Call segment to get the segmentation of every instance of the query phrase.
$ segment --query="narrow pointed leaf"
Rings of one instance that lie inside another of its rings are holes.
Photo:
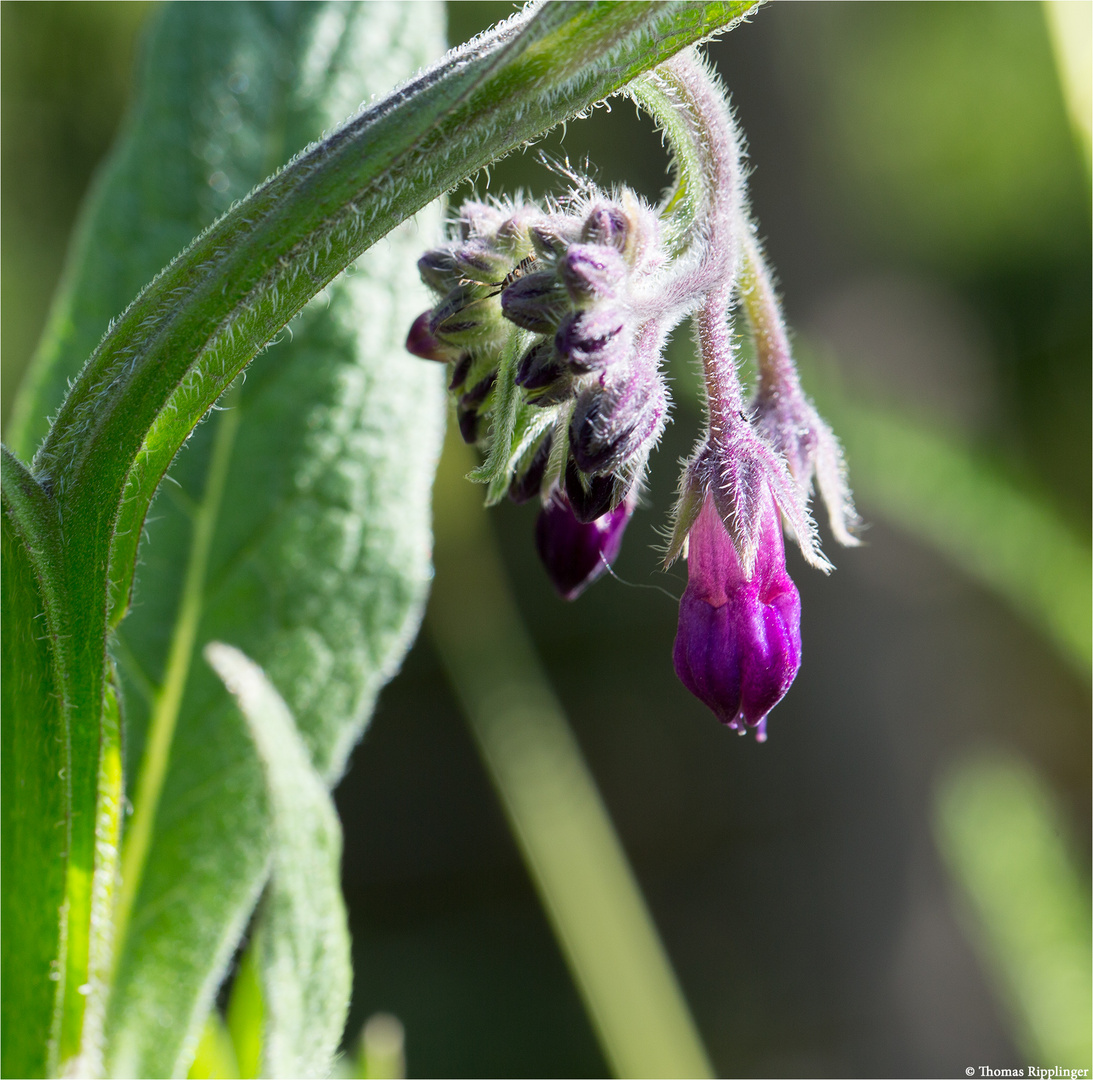
[[[272,874],[263,904],[259,949],[264,1001],[263,1048],[264,1077],[327,1076],[341,1036],[351,991],[350,940],[340,889],[341,832],[335,809],[322,777],[315,770],[289,710],[261,669],[236,649],[220,643],[209,644],[204,655],[237,701],[261,760],[268,792],[272,838]]]

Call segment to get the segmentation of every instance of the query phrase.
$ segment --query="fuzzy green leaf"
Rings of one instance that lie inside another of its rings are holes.
[[[272,875],[264,902],[260,935],[264,1009],[262,1075],[274,1077],[327,1076],[342,1034],[351,989],[350,938],[340,886],[341,831],[334,805],[285,704],[260,668],[236,649],[220,643],[210,643],[204,655],[231,692],[247,724],[263,766],[271,811]]]
[[[330,286],[189,442],[149,520],[135,605],[114,643],[126,688],[129,796],[137,808],[127,841],[131,849],[139,820],[148,823],[139,860],[127,849],[122,946],[108,1021],[108,1064],[114,1073],[182,1071],[217,983],[264,880],[269,852],[264,784],[245,729],[216,680],[192,661],[196,649],[215,636],[240,641],[286,686],[314,759],[329,781],[337,777],[383,682],[394,672],[415,629],[429,576],[428,496],[443,420],[441,371],[403,353],[404,328],[426,301],[413,269],[421,235],[409,224],[371,252],[350,275]],[[264,5],[169,7],[149,46],[142,97],[82,229],[82,242],[41,359],[36,387],[57,390],[99,326],[191,235],[271,168],[356,106],[441,51],[441,23],[436,7],[334,4],[274,9]],[[104,281],[96,251],[127,254]],[[141,790],[140,780],[159,767],[162,791]],[[147,758],[152,723],[167,736]],[[206,182],[217,172],[231,181],[220,193]],[[437,229],[435,211],[419,227]],[[159,223],[141,234],[142,219]]]

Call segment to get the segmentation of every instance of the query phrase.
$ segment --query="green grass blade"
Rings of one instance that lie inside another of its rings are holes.
[[[475,489],[461,479],[470,463],[467,449],[450,440],[438,487],[437,578],[429,608],[428,625],[567,962],[614,1075],[626,1077],[712,1077],[710,1063],[623,850],[563,712],[548,683],[504,581],[504,571]]]
[[[1078,1069],[1091,1067],[1090,897],[1088,884],[1066,842],[1058,806],[1045,786],[1026,765],[1017,761],[984,758],[965,765],[947,776],[938,791],[935,824],[938,843],[972,919],[970,933],[1015,1020],[1020,1048],[1035,1062]]]

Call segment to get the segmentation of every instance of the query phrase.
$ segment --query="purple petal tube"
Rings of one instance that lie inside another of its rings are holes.
[[[674,647],[674,666],[682,683],[714,712],[722,723],[740,732],[753,727],[759,741],[766,741],[766,716],[787,691],[801,667],[800,597],[786,570],[781,525],[770,491],[766,492],[755,571],[750,579],[745,577],[734,546],[708,495],[689,536],[688,583],[680,604],[679,625]]]
[[[565,496],[558,494],[540,512],[536,526],[536,542],[539,555],[555,588],[563,599],[573,600],[606,570],[607,566],[617,557],[625,530],[633,511],[631,500],[625,498],[619,506],[590,522],[582,523],[575,516]]]

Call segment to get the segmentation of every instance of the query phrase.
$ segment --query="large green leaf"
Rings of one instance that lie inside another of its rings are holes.
[[[263,766],[271,809],[272,869],[270,885],[263,904],[263,920],[259,938],[263,972],[263,1077],[328,1076],[342,1034],[351,988],[350,943],[346,913],[340,889],[341,830],[334,805],[321,776],[315,770],[289,710],[260,668],[232,646],[213,642],[206,647],[205,656],[231,692],[245,718]]]
[[[411,226],[371,253],[352,275],[330,287],[254,374],[230,412],[218,413],[195,434],[150,522],[136,606],[117,643],[128,692],[127,733],[131,800],[151,715],[172,713],[179,725],[173,747],[162,746],[156,762],[169,765],[157,825],[145,839],[153,860],[128,866],[144,880],[135,896],[110,1025],[113,1068],[137,1072],[181,1069],[179,1038],[192,1034],[261,885],[267,858],[262,780],[245,734],[214,679],[189,667],[194,648],[214,634],[242,642],[280,677],[308,731],[313,755],[329,778],[337,775],[380,686],[397,665],[414,630],[429,574],[428,490],[443,419],[438,371],[403,354],[400,342],[410,319],[425,303],[413,269],[420,238]],[[438,7],[332,4],[274,8],[265,4],[168,7],[148,46],[142,92],[122,143],[97,188],[24,408],[24,450],[105,327],[105,322],[194,234],[295,150],[440,51],[442,24]],[[155,813],[156,792],[146,793],[144,821]],[[157,1064],[147,1061],[132,1040],[146,1040]]]
[[[195,433],[150,521],[133,611],[120,632],[116,648],[126,686],[129,793],[148,829],[135,859],[127,850],[124,904],[130,906],[108,1025],[110,1068],[123,1073],[179,1072],[263,880],[268,857],[264,784],[245,731],[216,681],[191,662],[195,649],[215,635],[239,642],[285,686],[318,766],[330,780],[337,776],[380,687],[396,667],[415,629],[429,574],[428,494],[443,418],[439,370],[408,357],[400,347],[406,325],[426,302],[413,263],[423,241],[413,225],[399,230],[309,308],[231,400]],[[180,246],[275,166],[356,107],[441,51],[442,22],[437,5],[181,6],[167,9],[148,45],[141,97],[81,230],[80,246],[39,362],[28,417],[45,416],[106,322]],[[154,716],[160,739],[148,757],[145,735]],[[163,792],[136,781],[160,769]]]

